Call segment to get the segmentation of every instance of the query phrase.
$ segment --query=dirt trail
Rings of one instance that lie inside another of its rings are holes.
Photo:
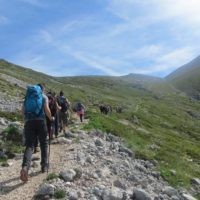
[[[9,160],[9,161],[12,165],[8,167],[0,167],[0,199],[5,200],[27,200],[32,199],[35,193],[39,186],[47,176],[47,173],[41,173],[40,165],[39,163],[37,167],[29,169],[29,179],[27,183],[23,184],[19,178],[21,168],[22,158],[23,155],[21,154],[18,159]],[[50,159],[50,164],[49,173],[56,172],[54,173],[59,173],[62,169],[63,167],[62,158],[66,156],[66,152],[70,151],[71,145],[67,144],[62,144],[56,143],[58,144],[52,144],[51,146]],[[36,153],[38,154],[33,154],[33,158],[34,157],[40,158],[40,152]],[[77,117],[74,116],[72,117],[78,121]],[[86,119],[84,123],[87,123]],[[66,160],[65,162],[65,167],[66,165]],[[59,135],[59,137],[61,136],[63,135]],[[39,159],[38,164],[40,161]],[[70,130],[70,125],[69,128]],[[70,161],[69,164],[70,166]]]
[[[43,175],[40,171],[40,165],[36,168],[32,168],[29,172],[29,181],[25,184],[24,184],[20,181],[19,176],[21,168],[21,165],[22,159],[18,159],[20,160],[12,160],[12,166],[4,168],[0,168],[0,174],[1,178],[0,187],[1,188],[0,195],[0,199],[8,200],[19,199],[24,200],[31,199],[34,195],[36,190],[46,177],[48,173],[43,173]],[[55,163],[59,163],[59,161],[60,157],[68,150],[65,148],[61,148],[59,144],[55,144],[57,145],[51,145],[51,154],[50,161],[52,164]],[[50,166],[50,172],[59,172],[60,168],[60,165],[53,165],[53,170]],[[40,157],[40,153],[36,153],[36,157]]]

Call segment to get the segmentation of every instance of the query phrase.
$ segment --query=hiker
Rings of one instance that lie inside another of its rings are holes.
[[[122,109],[123,110],[121,106],[116,106],[116,110],[115,108],[116,112],[117,113],[122,113]]]
[[[99,106],[99,108],[101,112],[101,114],[106,114],[107,115],[110,110],[111,112],[111,106],[102,104]]]
[[[56,108],[57,108],[55,116],[55,133],[54,131],[56,139],[58,137],[59,129],[59,123],[60,125],[59,120],[59,114],[61,109],[60,105],[59,107],[58,97],[54,92],[53,95],[56,102]]]
[[[28,171],[30,167],[32,154],[36,138],[38,137],[40,143],[41,155],[41,170],[43,174],[47,169],[48,165],[47,160],[48,160],[47,151],[48,146],[47,141],[47,128],[46,126],[45,113],[52,122],[54,119],[51,115],[47,97],[44,93],[45,90],[43,85],[41,84],[40,84],[32,86],[28,86],[24,102],[22,106],[22,112],[24,119],[25,123],[24,127],[25,135],[25,144],[26,146],[23,158],[22,167],[20,174],[20,178],[23,182],[27,182],[28,180]]]
[[[57,111],[55,115],[55,137],[57,138],[58,137],[59,129],[59,113],[61,109],[61,108],[58,103],[57,96],[55,93],[54,97],[56,101],[57,107]]]
[[[60,91],[60,95],[58,99],[58,104],[61,108],[59,113],[60,125],[60,133],[62,130],[64,134],[66,131],[66,130],[68,123],[70,115],[69,111],[70,107],[70,103],[68,99],[65,96],[64,98],[64,94],[63,91]]]
[[[47,93],[47,95],[49,102],[49,106],[51,113],[51,115],[56,119],[53,122],[47,117],[46,116],[47,128],[49,135],[49,139],[53,139],[53,134],[55,134],[56,139],[58,135],[58,119],[57,115],[58,111],[62,108],[58,105],[55,95],[55,93],[52,93],[51,91]]]
[[[78,117],[79,115],[80,121],[81,122],[83,122],[83,118],[85,111],[85,106],[80,102],[77,103],[77,109],[76,107],[77,113]]]

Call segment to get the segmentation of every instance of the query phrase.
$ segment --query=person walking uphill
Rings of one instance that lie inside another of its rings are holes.
[[[77,107],[76,111],[77,109],[77,114],[79,117],[81,122],[83,122],[83,118],[85,113],[85,106],[80,102],[78,102]]]
[[[27,182],[28,180],[28,171],[30,167],[32,154],[36,138],[38,137],[40,143],[41,153],[41,170],[43,174],[46,171],[48,166],[47,162],[48,158],[47,151],[48,146],[47,139],[47,130],[45,118],[45,113],[49,119],[53,121],[54,119],[51,115],[47,96],[44,93],[44,86],[40,84],[36,85],[28,86],[24,102],[22,108],[22,112],[25,122],[24,126],[25,138],[25,146],[26,146],[23,158],[22,167],[20,174],[20,178],[23,182]]]
[[[58,105],[55,95],[55,93],[49,92],[45,95],[47,95],[49,103],[49,107],[51,112],[51,114],[54,118],[55,120],[52,122],[47,116],[46,118],[47,128],[49,135],[49,139],[53,139],[53,136],[54,134],[57,139],[58,133],[58,119],[57,115],[58,111],[62,108]]]
[[[67,129],[67,126],[69,121],[70,115],[69,111],[70,107],[70,103],[68,99],[65,96],[64,98],[64,94],[61,90],[60,92],[60,95],[58,99],[58,103],[61,108],[60,113],[60,133],[62,130],[64,134],[65,133]]]

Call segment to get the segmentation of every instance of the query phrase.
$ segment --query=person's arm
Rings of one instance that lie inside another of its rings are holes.
[[[56,106],[57,110],[61,110],[61,105],[60,107],[56,101]]]
[[[49,98],[45,97],[44,108],[45,113],[48,118],[52,121],[54,119],[51,114],[51,112],[49,106],[48,99]]]
[[[66,98],[66,102],[69,107],[70,107],[71,104],[69,100]]]

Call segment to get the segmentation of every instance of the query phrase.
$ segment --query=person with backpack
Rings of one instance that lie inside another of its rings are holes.
[[[59,113],[61,109],[61,108],[58,103],[57,96],[58,95],[54,94],[54,98],[56,102],[57,106],[57,110],[55,116],[55,137],[57,138],[58,137],[59,129]]]
[[[85,106],[80,102],[78,102],[77,105],[77,110],[76,108],[77,112],[78,117],[79,115],[80,121],[81,122],[83,122],[83,118],[85,113]]]
[[[67,127],[70,115],[69,112],[70,107],[70,103],[68,99],[65,96],[64,98],[64,94],[63,91],[60,91],[60,95],[58,99],[59,105],[61,107],[59,116],[60,120],[60,133],[62,130],[64,134],[66,131],[66,127]]]
[[[51,115],[56,119],[53,122],[48,119],[50,118],[46,117],[47,124],[47,128],[49,135],[49,139],[53,139],[53,135],[55,134],[56,139],[58,135],[58,116],[57,118],[58,111],[62,108],[58,105],[55,95],[55,93],[49,92],[48,91],[47,95],[49,102],[49,106],[51,113]]]
[[[46,114],[49,119],[49,120],[53,121],[54,119],[51,114],[50,110],[47,96],[44,93],[44,87],[41,83],[37,85],[32,85],[27,87],[27,89],[25,99],[22,108],[22,113],[24,118],[25,124],[24,123],[25,143],[26,146],[23,158],[22,167],[20,174],[20,178],[23,182],[27,182],[28,180],[28,171],[30,167],[31,163],[32,154],[36,138],[38,138],[40,143],[41,155],[41,170],[43,174],[46,170],[47,172],[48,164],[48,155],[47,150],[48,146],[47,139],[47,128],[46,124],[45,115]]]

